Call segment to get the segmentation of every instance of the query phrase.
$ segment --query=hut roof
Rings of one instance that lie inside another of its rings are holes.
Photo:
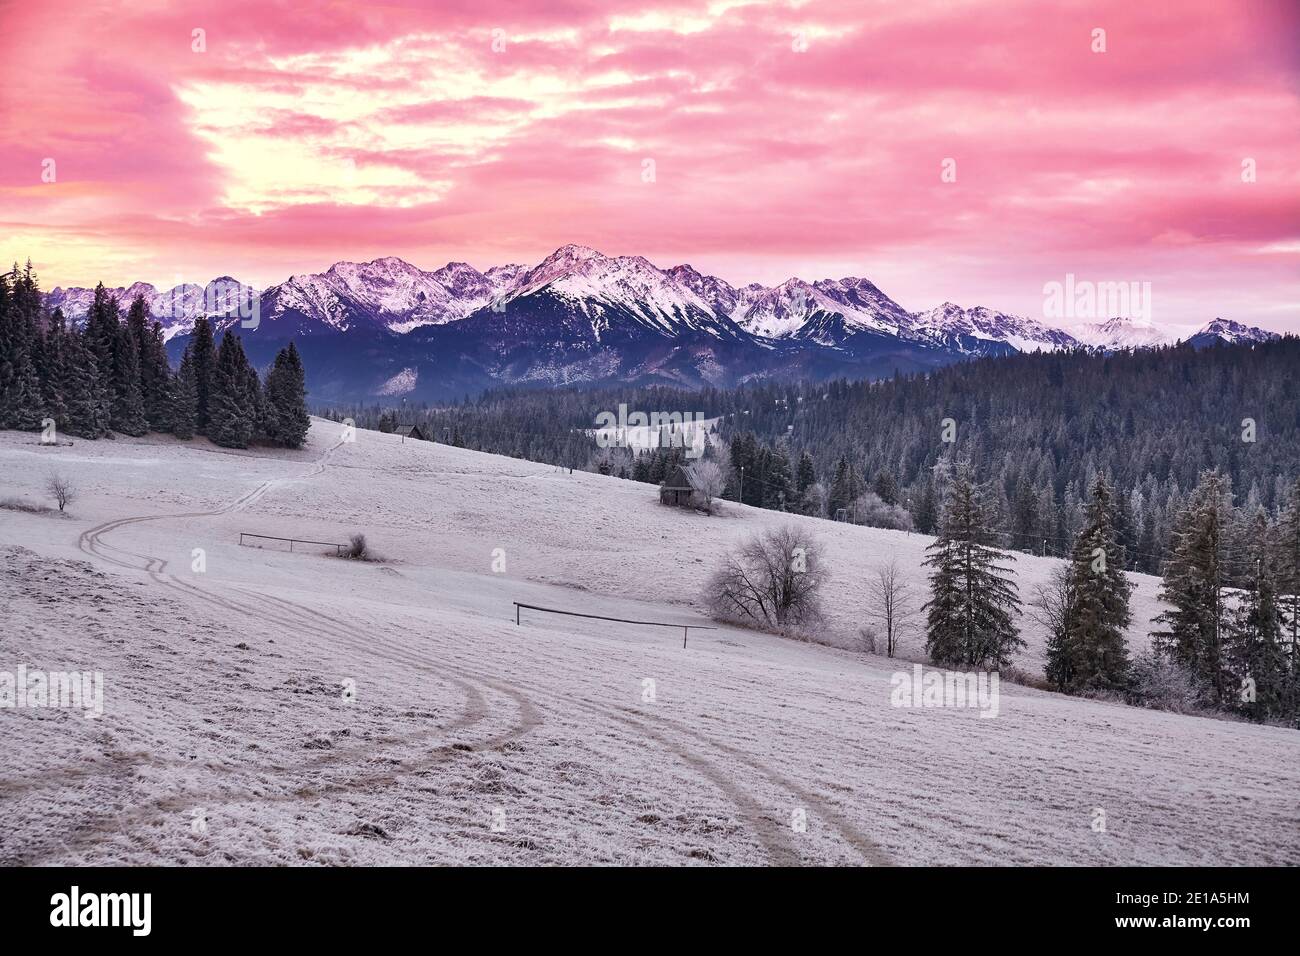
[[[694,491],[694,486],[686,469],[682,466],[678,465],[666,476],[662,487],[668,489]]]

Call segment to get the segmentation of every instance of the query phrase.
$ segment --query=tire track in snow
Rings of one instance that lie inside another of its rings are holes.
[[[156,584],[260,621],[271,619],[292,631],[301,626],[300,618],[271,615],[166,575],[167,560],[155,556],[138,554],[102,541],[103,536],[131,524],[168,519],[210,517],[231,513],[250,505],[281,484],[309,479],[324,473],[327,459],[344,443],[342,439],[326,450],[308,472],[291,478],[269,479],[234,501],[219,508],[206,511],[117,518],[80,533],[78,549],[88,555],[130,570],[145,570]],[[241,799],[272,800],[302,799],[306,795],[335,792],[397,782],[396,774],[371,774],[347,783],[329,784],[305,794],[302,790],[269,797],[263,794],[193,793],[158,798],[150,807],[141,807],[123,814],[110,815],[109,820],[122,824],[146,821],[161,812],[174,812],[206,803],[236,802]],[[480,691],[468,681],[476,680],[488,687],[494,683],[477,675],[466,679],[438,675],[466,693],[466,710],[447,727],[434,728],[396,739],[403,744],[415,743],[426,737],[466,729],[491,716]],[[503,690],[519,707],[519,720],[513,728],[479,743],[479,749],[496,749],[524,735],[541,721],[538,712],[524,696],[513,690]],[[372,748],[377,741],[366,741],[325,754],[297,766],[297,770],[311,769]],[[75,845],[115,831],[102,819],[69,837]],[[448,742],[411,769],[422,770],[459,753],[460,749]],[[104,769],[128,771],[133,765],[144,761],[155,767],[179,766],[192,767],[189,761],[166,761],[148,757],[142,761],[106,764]],[[44,774],[40,780],[27,783],[0,783],[10,794],[59,782],[57,775]],[[139,560],[143,566],[106,553],[110,550]],[[69,768],[71,777],[82,776],[92,768]],[[457,670],[463,676],[472,675],[471,671]]]
[[[732,775],[699,752],[686,747],[647,724],[647,720],[659,720],[681,733],[685,730],[669,721],[634,711],[630,713],[585,699],[564,696],[536,685],[516,683],[512,686],[527,688],[531,692],[559,702],[549,705],[549,709],[561,714],[564,707],[575,707],[629,727],[680,759],[716,787],[739,811],[759,841],[771,862],[778,865],[796,865],[802,862],[793,843],[792,831],[769,815],[768,809],[735,784]],[[818,808],[855,849],[872,865],[886,865],[889,861],[880,850],[837,812],[822,807],[819,800],[748,755],[697,734],[689,733],[704,744],[714,746],[802,798],[807,805]],[[372,636],[367,638],[367,647],[382,647],[394,658],[418,669],[436,671],[417,651],[382,638]],[[283,599],[263,595],[268,599],[321,619],[323,631],[354,644],[354,635],[336,619],[330,618],[311,608]],[[455,666],[440,660],[439,667]]]
[[[889,863],[883,852],[840,813],[749,754],[702,735],[665,718],[601,706],[593,701],[559,697],[553,693],[530,685],[529,692],[544,695],[625,725],[669,751],[714,785],[742,813],[773,863],[787,864],[800,862],[785,826],[773,820],[751,796],[735,786],[730,775],[713,764],[709,759],[646,724],[649,719],[667,726],[669,732],[690,737],[725,754],[751,768],[822,815],[869,864],[878,865]],[[87,553],[139,571],[137,566],[102,553],[102,546],[145,561],[145,569],[159,583],[180,589],[232,611],[262,620],[270,619],[292,630],[303,626],[303,612],[326,624],[314,626],[318,632],[329,629],[333,636],[355,647],[355,636],[339,626],[339,622],[310,609],[278,598],[237,588],[245,597],[278,606],[282,613],[271,613],[210,594],[165,575],[166,561],[155,557],[135,554],[101,542],[101,536],[129,524],[169,517],[211,517],[232,512],[257,501],[273,487],[289,480],[300,480],[324,473],[326,459],[342,444],[341,440],[325,452],[309,473],[294,479],[271,479],[234,502],[213,511],[161,516],[143,516],[109,521],[82,534],[80,546]],[[541,720],[518,684],[506,684],[443,662],[442,668],[478,680],[511,697],[520,709],[520,726],[486,742],[483,746],[496,748],[516,739]],[[410,666],[438,674],[424,659],[400,645],[369,639],[371,645],[380,644],[392,653],[402,655]]]
[[[894,864],[882,847],[859,829],[841,812],[785,775],[747,752],[700,733],[669,718],[624,707],[616,709],[585,698],[563,697],[526,684],[533,692],[546,694],[567,704],[576,703],[588,710],[633,726],[671,749],[694,766],[699,754],[690,752],[648,729],[643,721],[652,721],[724,753],[765,777],[773,784],[797,797],[802,804],[831,823],[841,836],[870,866],[889,866]],[[733,791],[729,776],[723,774],[718,777]],[[760,820],[767,824],[772,823],[758,807]],[[775,824],[782,835],[787,835],[783,824]],[[748,796],[738,793],[743,799]],[[783,856],[785,851],[777,850]]]

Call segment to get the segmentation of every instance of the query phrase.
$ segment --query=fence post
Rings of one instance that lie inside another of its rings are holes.
[[[520,607],[517,601],[515,605],[516,607],[516,623],[518,627],[520,624]]]
[[[689,628],[685,625],[683,628],[683,647],[685,650],[687,641],[687,636]]]

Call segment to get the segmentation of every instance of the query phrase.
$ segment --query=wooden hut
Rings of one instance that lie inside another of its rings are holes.
[[[661,504],[683,507],[695,507],[695,490],[684,467],[678,464],[671,471],[665,479],[660,491]]]
[[[394,429],[394,433],[399,434],[404,441],[408,438],[422,440],[428,440],[418,425],[410,425],[408,426],[399,426]]]

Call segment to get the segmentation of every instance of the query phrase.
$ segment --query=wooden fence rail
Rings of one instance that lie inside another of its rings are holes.
[[[512,602],[516,609],[516,624],[520,626],[520,611],[525,608],[549,613],[615,622],[675,628],[679,627],[683,629],[683,648],[685,648],[689,629],[693,628],[699,630],[714,630],[719,629],[711,626],[658,622],[653,622],[618,618],[549,608],[518,602]]]
[[[245,537],[269,540],[286,541],[290,543],[290,552],[292,552],[294,543],[309,544],[336,548],[337,555],[341,556],[346,548],[351,545],[334,542],[326,542],[303,539],[288,538],[244,532],[239,532],[239,545],[243,546]]]

